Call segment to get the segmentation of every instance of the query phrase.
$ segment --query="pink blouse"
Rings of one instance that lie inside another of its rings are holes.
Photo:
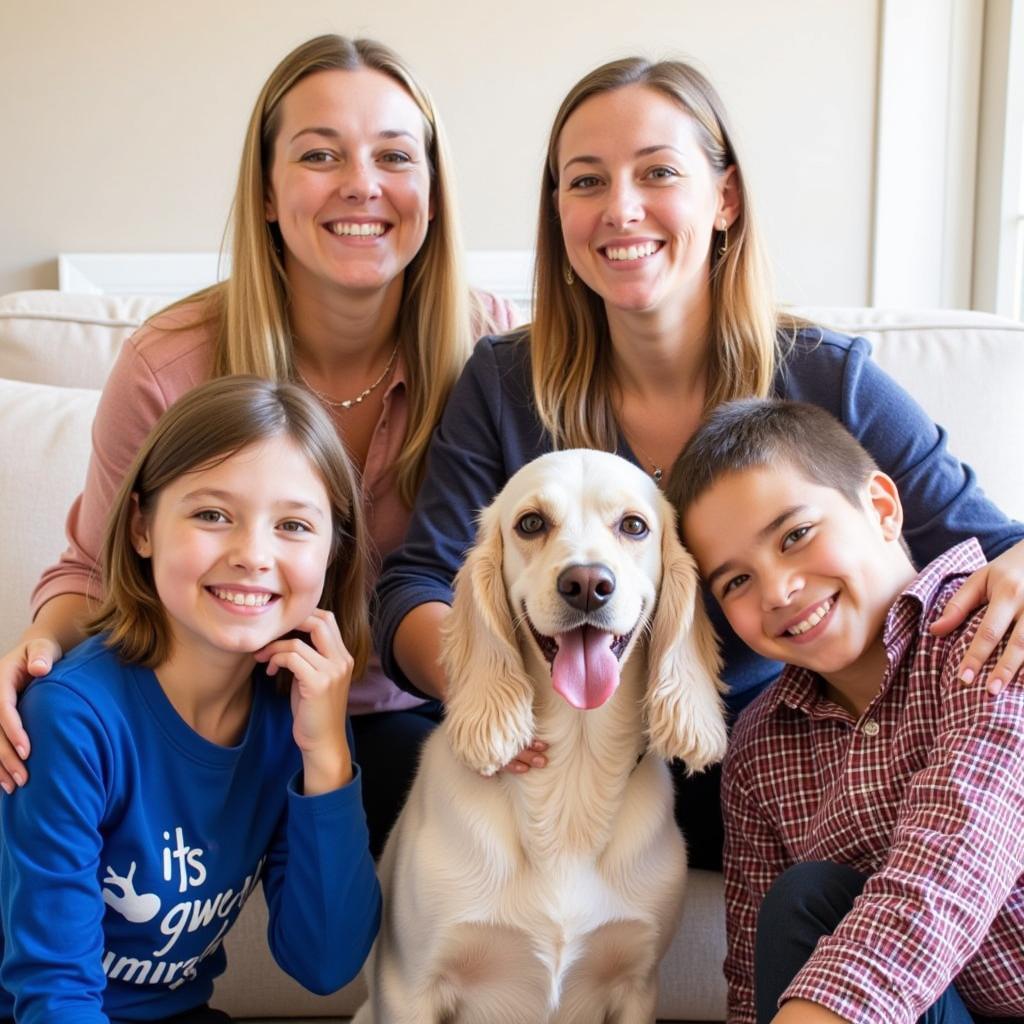
[[[33,615],[50,599],[63,594],[78,594],[97,599],[101,592],[98,565],[105,526],[115,494],[131,462],[155,422],[176,399],[211,377],[213,358],[212,325],[194,325],[194,308],[186,306],[161,314],[138,329],[123,346],[102,393],[92,430],[92,452],[83,491],[70,508],[66,528],[69,546],[57,563],[45,570],[32,595]],[[402,543],[411,512],[399,495],[394,466],[404,444],[408,414],[405,366],[398,358],[371,441],[363,473],[363,498],[369,535],[376,549],[368,582],[372,587],[379,569],[379,560]],[[350,699],[350,714],[404,709],[418,705],[422,701],[396,687],[384,674],[374,652],[364,676],[353,684]],[[512,305],[484,292],[480,297],[498,332],[513,328],[522,320]],[[475,333],[483,333],[482,325],[475,324]]]

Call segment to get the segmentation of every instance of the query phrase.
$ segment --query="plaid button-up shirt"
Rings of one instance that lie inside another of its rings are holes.
[[[879,692],[858,720],[823,696],[817,675],[791,666],[738,720],[726,761],[723,790],[727,832],[725,862],[728,945],[729,1021],[753,1022],[754,937],[758,908],[776,877],[795,862],[828,861],[846,864],[871,877],[834,934],[824,938],[782,997],[808,999],[855,1023],[913,1024],[953,980],[971,1011],[992,1016],[1024,1016],[1024,711],[1024,688],[1018,680],[993,699],[983,685],[995,657],[971,686],[958,681],[956,669],[981,619],[980,611],[950,637],[934,638],[927,630],[968,574],[986,563],[974,540],[959,545],[930,564],[898,598],[886,618],[883,637],[888,666]]]

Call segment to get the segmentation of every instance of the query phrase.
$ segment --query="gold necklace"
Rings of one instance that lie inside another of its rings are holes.
[[[375,381],[354,398],[342,400],[335,399],[314,388],[296,364],[296,372],[309,391],[326,405],[345,411],[363,402],[387,377],[393,368],[400,344],[396,342],[382,373]]]
[[[650,474],[656,483],[660,485],[662,479],[664,474],[662,466],[658,465],[642,447],[634,441],[628,442],[638,455],[650,465]]]
[[[624,418],[622,404],[620,398],[615,414],[620,434],[633,453],[639,457],[640,468],[644,469],[644,462],[650,467],[647,471],[659,487],[664,476],[664,467],[657,462],[631,437],[627,434],[624,424]]]

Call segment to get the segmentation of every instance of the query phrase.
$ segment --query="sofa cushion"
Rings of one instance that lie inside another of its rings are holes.
[[[99,391],[43,385],[0,379],[0,496],[0,535],[4,536],[3,585],[0,594],[0,651],[7,651],[29,621],[28,598],[43,568],[52,562],[60,550],[66,511],[83,484],[90,448],[91,426],[99,396]]]
[[[823,307],[794,310],[798,314],[846,333],[864,335],[872,344],[876,361],[911,392],[934,419],[949,431],[951,450],[972,465],[986,490],[1000,507],[1018,518],[1024,518],[1024,475],[1017,473],[1015,445],[1000,443],[1012,430],[1017,400],[1017,382],[1024,380],[1024,323],[970,311],[913,311]],[[87,295],[49,291],[29,291],[0,296],[0,377],[73,387],[101,387],[123,341],[142,322],[166,304],[166,298]]]
[[[968,311],[908,311],[824,308],[800,310],[802,315],[847,334],[864,336],[872,345],[874,360],[905,388],[949,435],[949,449],[973,468],[983,489],[1004,512],[1024,522],[1024,475],[1020,471],[1019,443],[1024,437],[1020,407],[1020,386],[1024,378],[1024,323],[984,313]]]
[[[0,297],[0,378],[72,387],[101,389],[124,340],[148,317],[168,303],[161,297],[122,297],[76,294],[41,290],[11,293]]]
[[[913,311],[823,307],[794,310],[801,315],[841,331],[865,336],[873,345],[875,360],[915,396],[924,408],[949,432],[951,450],[970,464],[995,502],[1011,515],[1024,519],[1024,474],[1017,473],[1015,445],[1000,442],[1013,431],[1018,382],[1024,379],[1024,324],[988,314],[966,311]],[[166,304],[166,298],[87,295],[49,291],[29,291],[0,296],[0,377],[73,387],[101,387],[123,341],[142,322]]]

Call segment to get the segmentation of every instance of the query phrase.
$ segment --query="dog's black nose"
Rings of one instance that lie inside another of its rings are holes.
[[[573,565],[567,568],[558,577],[557,585],[559,594],[570,606],[578,610],[587,612],[603,607],[615,591],[615,577],[608,567],[599,563]]]

